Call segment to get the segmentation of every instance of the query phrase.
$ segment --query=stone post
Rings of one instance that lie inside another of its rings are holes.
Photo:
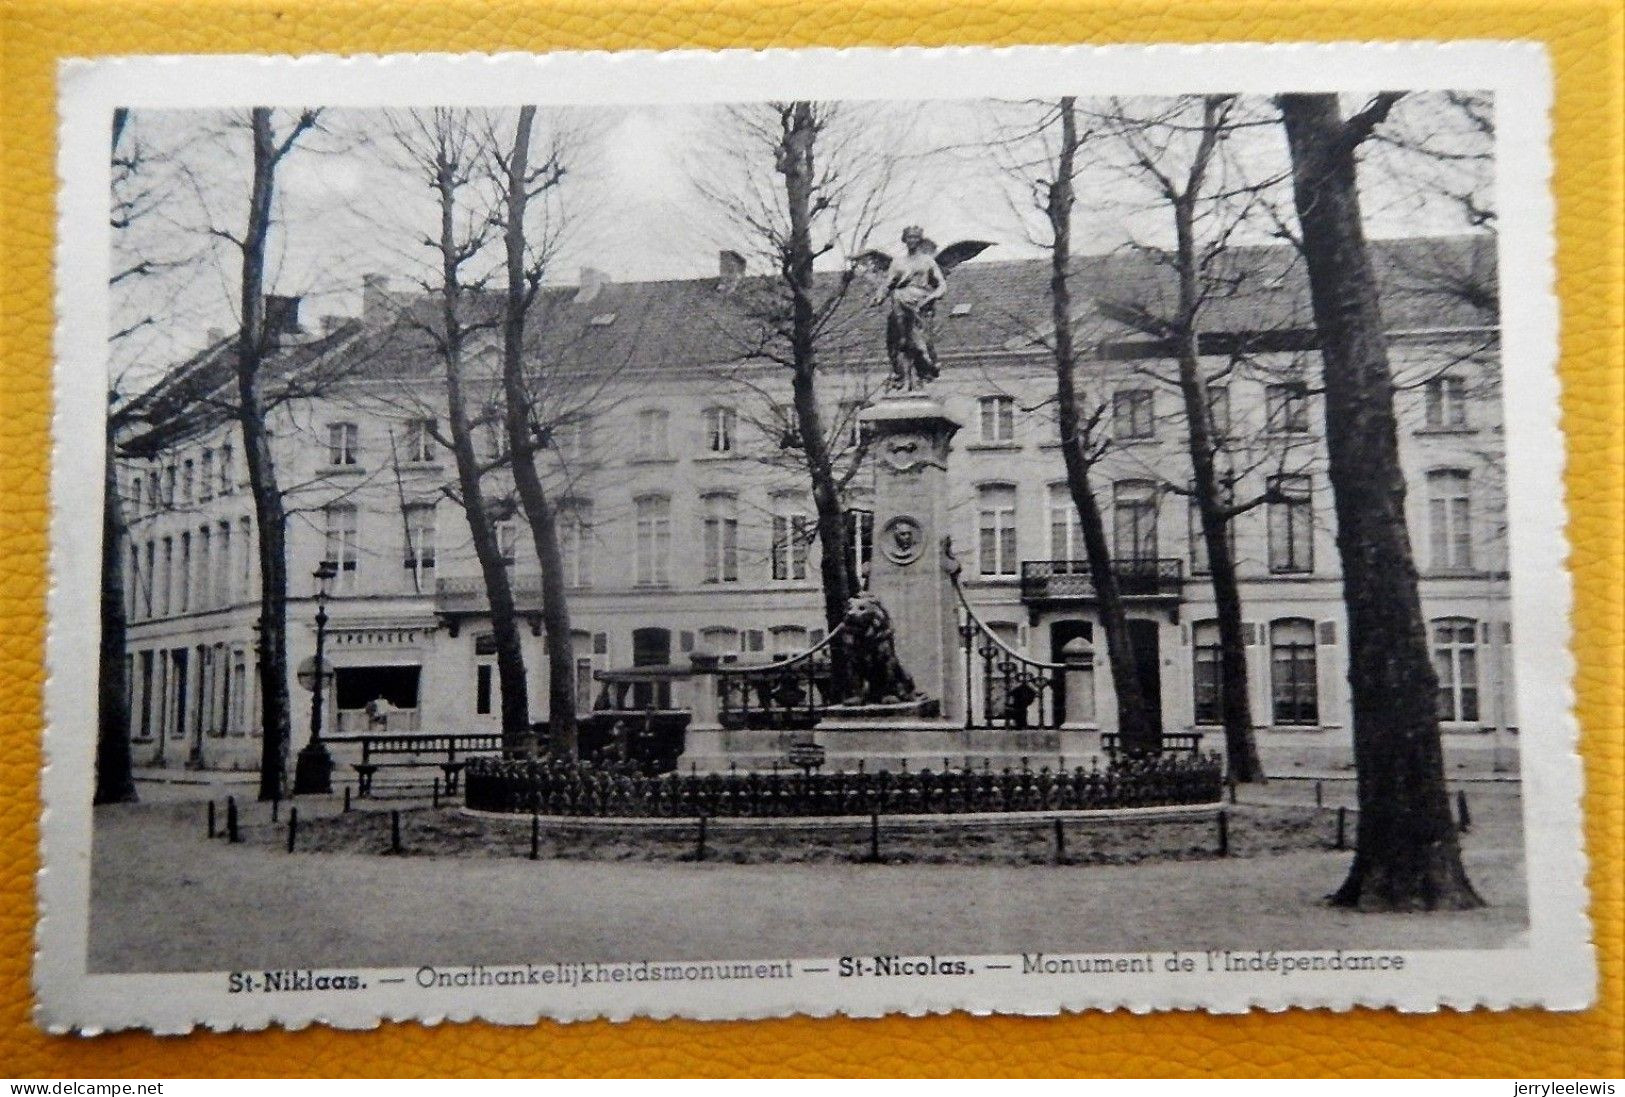
[[[941,718],[962,721],[957,599],[945,567],[944,542],[950,532],[946,472],[951,440],[960,427],[938,400],[919,394],[886,396],[861,414],[862,423],[872,432],[871,452],[876,472],[873,552],[868,587],[892,615],[898,658],[920,691],[939,702]]]

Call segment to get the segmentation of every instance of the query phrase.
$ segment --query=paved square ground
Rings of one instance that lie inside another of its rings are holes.
[[[1067,866],[647,863],[295,853],[206,838],[203,800],[228,790],[204,786],[151,792],[147,802],[96,809],[89,958],[92,972],[134,972],[638,959],[708,959],[935,952],[945,954],[1227,948],[1495,948],[1520,944],[1526,923],[1520,798],[1516,783],[1467,784],[1475,825],[1464,841],[1468,873],[1490,905],[1485,910],[1447,914],[1373,915],[1330,909],[1321,902],[1345,874],[1351,854],[1327,850],[1227,859]],[[1256,796],[1269,802],[1314,802],[1312,782],[1277,782]],[[252,789],[234,786],[248,823],[268,823],[268,807],[247,801]],[[1326,782],[1325,804],[1352,803],[1352,782]],[[338,810],[334,799],[303,800],[302,815]]]

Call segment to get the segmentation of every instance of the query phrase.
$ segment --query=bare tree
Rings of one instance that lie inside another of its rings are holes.
[[[1357,151],[1392,110],[1400,95],[1384,92],[1346,120],[1334,94],[1289,94],[1279,100],[1292,163],[1294,195],[1325,371],[1326,434],[1349,627],[1351,705],[1360,812],[1355,856],[1348,877],[1330,901],[1363,910],[1466,909],[1482,905],[1463,868],[1445,781],[1437,709],[1437,679],[1429,654],[1416,570],[1405,519],[1405,485],[1399,461],[1392,378],[1374,269],[1364,234],[1357,171]]]
[[[105,427],[105,453],[100,588],[100,632],[98,678],[98,731],[94,804],[132,802],[138,799],[134,781],[127,700],[129,685],[125,668],[126,648],[126,597],[133,576],[125,577],[123,563],[127,541],[116,455],[119,420],[114,407],[118,395],[116,389],[110,398]],[[137,158],[121,155],[120,146],[127,128],[128,110],[120,108],[113,115],[111,137],[114,206],[110,222],[116,233],[130,218],[121,208],[133,200],[121,193],[121,185],[136,176]],[[110,280],[115,287],[121,279],[117,271]]]
[[[1230,243],[1271,180],[1223,179],[1219,159],[1224,143],[1241,127],[1255,125],[1238,112],[1236,96],[1207,96],[1155,102],[1140,110],[1115,99],[1092,114],[1100,139],[1118,147],[1128,176],[1152,193],[1173,222],[1174,248],[1142,251],[1172,270],[1176,287],[1170,309],[1150,300],[1113,301],[1114,313],[1167,345],[1177,367],[1176,386],[1181,397],[1184,434],[1192,474],[1188,490],[1199,520],[1214,600],[1219,646],[1219,701],[1230,777],[1239,784],[1266,782],[1253,729],[1240,591],[1230,526],[1238,516],[1272,499],[1269,493],[1238,501],[1234,493],[1235,469],[1220,466],[1226,439],[1214,416],[1212,368],[1204,364],[1203,320],[1206,307],[1217,297],[1237,294],[1246,278],[1223,260],[1234,254]]]
[[[260,540],[261,617],[259,666],[262,706],[262,753],[259,792],[260,800],[280,799],[285,791],[291,724],[287,664],[287,600],[286,519],[267,423],[262,366],[267,357],[268,339],[264,298],[268,239],[273,217],[277,169],[305,133],[317,124],[319,111],[301,111],[279,135],[270,108],[250,110],[253,170],[245,229],[241,237],[232,237],[241,252],[240,317],[236,356],[237,412]]]
[[[1078,154],[1081,145],[1075,100],[1068,96],[1046,112],[1060,132],[1054,160],[1049,166],[1050,178],[1036,181],[1050,230],[1050,290],[1053,333],[1051,347],[1056,373],[1056,414],[1069,491],[1078,514],[1116,697],[1119,732],[1124,750],[1131,754],[1153,754],[1161,751],[1160,725],[1150,707],[1138,675],[1118,578],[1092,481],[1094,470],[1111,445],[1103,427],[1108,408],[1104,402],[1089,403],[1079,392],[1071,282],[1073,213]]]
[[[481,292],[487,273],[478,265],[500,222],[502,195],[492,193],[485,161],[489,153],[486,133],[472,111],[439,108],[406,114],[393,125],[395,143],[411,169],[420,175],[433,193],[439,220],[434,234],[424,240],[436,259],[435,278],[430,288],[437,299],[432,320],[409,308],[400,312],[402,322],[428,337],[443,367],[446,391],[448,443],[457,467],[456,497],[464,512],[487,594],[497,659],[504,750],[529,756],[535,753],[535,737],[530,725],[528,691],[513,589],[497,534],[492,507],[481,478],[509,457],[501,453],[490,463],[483,462],[476,444],[474,407],[477,402],[467,372],[471,338],[504,324],[504,309],[485,299]]]
[[[556,757],[574,757],[577,752],[573,645],[563,553],[560,545],[557,509],[536,466],[536,451],[547,439],[536,423],[524,373],[526,322],[552,255],[551,239],[533,240],[527,232],[527,211],[565,178],[564,151],[557,142],[534,165],[531,150],[536,110],[526,105],[519,110],[511,145],[504,151],[493,141],[490,152],[503,189],[502,214],[506,281],[502,316],[504,425],[515,484],[535,542],[542,582],[542,615],[549,673],[548,735],[550,752]]]
[[[701,188],[733,231],[742,233],[771,267],[772,276],[740,287],[728,304],[731,314],[722,320],[733,331],[744,361],[772,361],[789,371],[791,400],[781,414],[771,403],[765,418],[783,417],[783,448],[798,455],[812,491],[826,627],[835,629],[862,581],[846,551],[847,519],[843,493],[861,459],[861,449],[841,446],[828,423],[820,389],[820,371],[827,358],[837,356],[854,323],[850,309],[844,309],[856,275],[851,263],[862,251],[888,201],[895,165],[859,127],[845,124],[846,105],[793,101],[736,109],[729,114],[733,176],[721,182],[703,182]],[[843,268],[821,278],[814,268],[826,258],[842,261]]]

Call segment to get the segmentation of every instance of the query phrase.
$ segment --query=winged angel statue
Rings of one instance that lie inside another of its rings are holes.
[[[912,391],[938,378],[940,371],[932,336],[932,321],[935,303],[947,292],[947,275],[959,265],[994,245],[986,241],[962,240],[939,250],[919,226],[908,226],[901,235],[907,254],[895,258],[883,251],[868,250],[857,257],[856,265],[876,278],[879,284],[870,303],[875,308],[890,303],[887,328],[887,350],[892,372],[890,386]]]

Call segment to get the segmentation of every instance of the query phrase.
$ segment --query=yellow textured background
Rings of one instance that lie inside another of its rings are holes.
[[[1483,2],[1119,2],[1020,0],[780,3],[613,0],[226,3],[213,0],[0,1],[0,544],[0,1075],[67,1076],[562,1074],[1400,1074],[1557,1076],[1625,1074],[1622,975],[1625,749],[1622,739],[1622,410],[1622,20],[1619,0]],[[1602,956],[1601,1007],[1584,1014],[1486,1013],[1405,1017],[1381,1011],[1240,1016],[1091,1014],[1045,1019],[942,1017],[709,1024],[645,1022],[508,1029],[482,1025],[390,1025],[375,1033],[302,1032],[49,1038],[32,1028],[30,985],[37,837],[52,285],[55,66],[59,58],[126,53],[246,52],[287,53],[1186,41],[1375,39],[1520,38],[1547,42],[1557,76],[1555,129],[1565,424],[1570,446],[1570,500],[1592,912]]]

